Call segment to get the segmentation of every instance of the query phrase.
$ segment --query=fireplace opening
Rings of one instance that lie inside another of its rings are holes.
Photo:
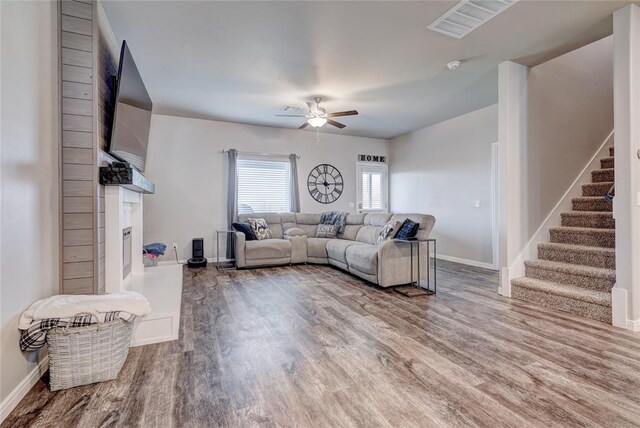
[[[131,271],[132,263],[132,250],[131,235],[132,227],[127,228],[123,229],[123,253],[123,279],[127,277]]]

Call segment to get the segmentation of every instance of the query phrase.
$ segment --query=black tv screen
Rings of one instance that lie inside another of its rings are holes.
[[[117,81],[115,105],[111,135],[108,151],[116,157],[128,162],[135,166],[140,171],[144,172],[152,110],[152,102],[125,40],[123,41],[121,51]]]

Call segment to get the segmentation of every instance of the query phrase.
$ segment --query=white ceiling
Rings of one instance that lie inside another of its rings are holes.
[[[513,60],[528,65],[534,65],[610,34],[612,30],[612,12],[632,2],[623,1],[521,1],[463,39],[458,40],[427,30],[427,26],[456,3],[448,1],[405,2],[401,1],[368,2],[358,1],[243,2],[135,1],[103,1],[104,8],[118,41],[127,40],[153,101],[156,113],[280,127],[297,128],[303,119],[274,117],[286,105],[302,106],[316,94],[326,97],[325,107],[330,111],[358,109],[360,116],[340,118],[347,126],[343,131],[325,125],[322,131],[369,137],[390,138],[497,102],[497,65],[504,60]],[[446,62],[462,59],[463,65],[455,72],[446,70]]]

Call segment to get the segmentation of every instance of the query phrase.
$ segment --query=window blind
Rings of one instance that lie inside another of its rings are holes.
[[[290,164],[288,160],[276,160],[268,158],[264,159],[237,159],[238,203],[238,214],[244,214],[258,212],[290,212]]]
[[[364,172],[362,175],[362,209],[369,210],[382,209],[382,174],[378,173]]]

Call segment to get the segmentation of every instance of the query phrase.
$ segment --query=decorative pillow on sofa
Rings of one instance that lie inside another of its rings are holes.
[[[397,234],[396,235],[396,239],[407,239],[415,237],[419,228],[419,223],[414,222],[407,218],[402,224]]]
[[[339,227],[341,227],[337,225],[333,225],[319,224],[317,228],[316,234],[316,238],[336,238],[338,233]]]
[[[261,218],[248,218],[247,220],[257,240],[272,239],[273,235],[265,219]]]
[[[399,227],[403,224],[397,220],[390,220],[384,227],[381,231],[376,241],[376,245],[378,245],[384,241],[395,237],[399,230]]]
[[[257,238],[253,231],[251,227],[248,223],[232,223],[232,226],[236,231],[241,232],[245,235],[245,240],[248,241],[257,240]]]

